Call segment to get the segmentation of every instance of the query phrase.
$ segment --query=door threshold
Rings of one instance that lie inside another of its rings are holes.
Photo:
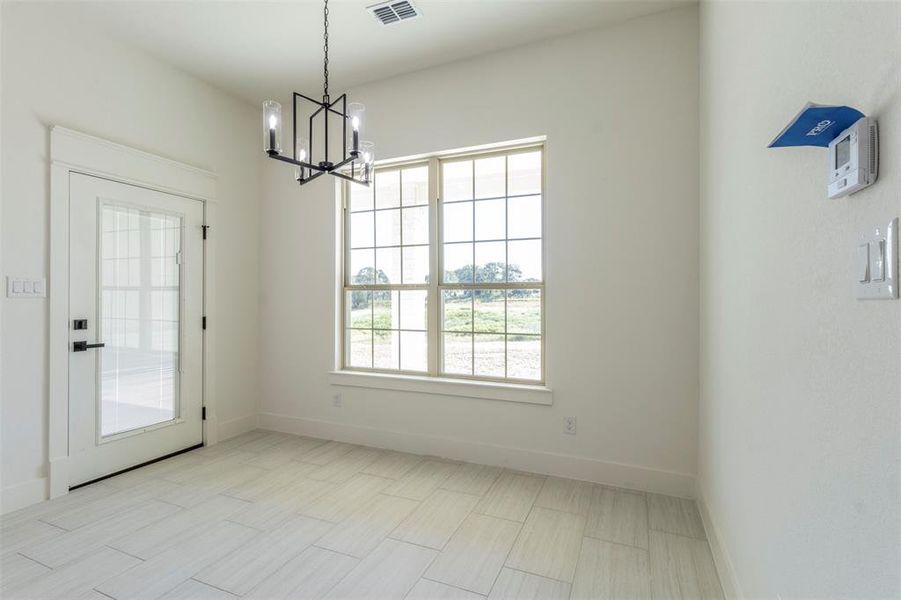
[[[117,476],[121,474],[141,468],[203,447],[205,444],[201,443],[179,450],[157,458],[126,468],[115,472],[68,488],[71,491]]]

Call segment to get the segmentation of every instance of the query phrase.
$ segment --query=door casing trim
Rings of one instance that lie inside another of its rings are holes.
[[[78,173],[201,201],[203,205],[203,223],[215,232],[217,175],[212,172],[67,128],[55,125],[50,127],[50,183],[49,320],[48,324],[49,352],[48,463],[48,495],[51,499],[69,492],[68,456],[69,406],[68,390],[69,368],[69,182],[71,173]],[[203,405],[206,409],[206,419],[203,424],[203,445],[212,445],[218,440],[217,413],[215,404],[213,347],[215,331],[215,295],[209,292],[215,288],[215,234],[205,240],[203,248],[203,286],[202,311],[212,325],[202,331],[203,366],[202,383]]]

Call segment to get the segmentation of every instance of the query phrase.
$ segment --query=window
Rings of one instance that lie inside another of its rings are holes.
[[[543,148],[534,146],[503,151],[441,158],[411,164],[377,168],[373,188],[345,183],[344,364],[345,369],[396,372],[435,376],[536,383],[544,381],[543,330]]]

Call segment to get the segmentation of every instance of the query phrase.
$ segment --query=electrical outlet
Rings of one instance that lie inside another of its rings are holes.
[[[341,407],[342,405],[342,396],[341,394],[337,394],[333,396],[333,406],[337,407]]]
[[[563,429],[563,433],[572,435],[576,435],[576,422],[577,420],[575,416],[565,416],[563,419],[564,428]]]

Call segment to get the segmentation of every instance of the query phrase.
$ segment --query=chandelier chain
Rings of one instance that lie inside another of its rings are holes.
[[[324,97],[328,99],[329,93],[328,87],[329,85],[329,81],[328,79],[329,75],[328,66],[329,60],[328,53],[329,49],[328,42],[329,41],[328,28],[329,23],[328,18],[329,15],[328,0],[324,0],[324,69]]]

